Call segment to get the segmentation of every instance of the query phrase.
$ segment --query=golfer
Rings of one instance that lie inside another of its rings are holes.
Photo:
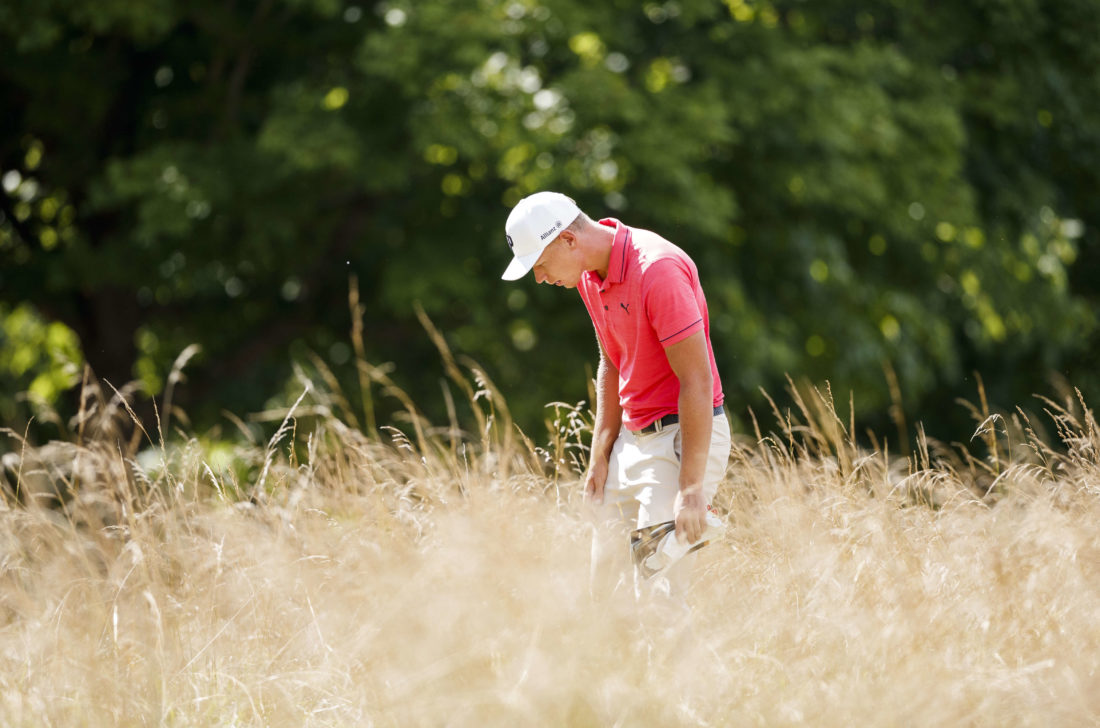
[[[555,192],[540,192],[520,200],[506,220],[507,241],[515,257],[501,278],[514,281],[533,271],[537,282],[578,289],[592,320],[600,346],[595,429],[584,493],[591,501],[619,514],[633,529],[673,520],[681,543],[695,543],[705,534],[707,507],[725,473],[731,442],[729,424],[723,411],[723,393],[710,341],[708,310],[695,263],[680,248],[651,231],[630,227],[611,217],[594,222],[567,196]]]

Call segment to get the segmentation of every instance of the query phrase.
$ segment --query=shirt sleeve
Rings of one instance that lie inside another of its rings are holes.
[[[648,319],[662,347],[667,348],[704,328],[704,314],[696,295],[695,274],[686,262],[673,258],[667,258],[654,262],[646,272],[643,283],[643,300]]]

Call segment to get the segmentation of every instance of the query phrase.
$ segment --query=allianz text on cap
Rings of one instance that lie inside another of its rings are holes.
[[[579,216],[581,211],[574,201],[560,193],[545,191],[533,194],[521,200],[512,210],[506,222],[506,233],[507,241],[515,257],[502,276],[503,280],[518,280],[532,269],[544,249],[570,224]]]

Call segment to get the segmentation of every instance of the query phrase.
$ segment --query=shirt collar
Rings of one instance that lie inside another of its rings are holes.
[[[609,285],[620,283],[624,280],[626,265],[626,253],[631,241],[631,234],[628,227],[615,218],[606,218],[599,220],[599,224],[615,228],[615,233],[610,254],[607,277],[602,281],[599,289],[601,292],[606,291]]]

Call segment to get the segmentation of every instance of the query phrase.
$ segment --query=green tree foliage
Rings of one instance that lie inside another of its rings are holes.
[[[12,309],[0,303],[0,379],[9,395],[0,399],[0,417],[5,422],[18,422],[21,409],[48,417],[52,405],[64,391],[74,386],[79,380],[81,357],[78,340],[70,329],[60,322],[44,322],[28,305],[20,305]]]
[[[528,428],[548,401],[586,397],[585,365],[594,360],[594,337],[576,297],[497,280],[508,258],[501,228],[510,204],[544,187],[569,192],[589,213],[655,229],[690,251],[704,272],[720,369],[733,410],[757,401],[757,389],[781,390],[786,375],[831,381],[834,392],[854,391],[857,409],[873,419],[891,401],[884,369],[896,372],[909,417],[944,424],[955,395],[973,395],[969,372],[980,370],[1000,402],[1023,402],[1055,371],[1092,394],[1100,393],[1096,372],[1100,212],[1093,202],[1100,190],[1100,9],[1093,0],[1064,0],[1055,7],[1026,0],[990,0],[930,7],[887,0],[608,2],[459,0],[358,4],[332,0],[259,0],[250,3],[94,0],[17,1],[0,6],[0,301],[71,327],[94,371],[117,384],[138,376],[155,393],[177,354],[193,341],[203,345],[183,401],[198,416],[259,405],[286,379],[291,357],[313,348],[349,377],[347,280],[358,275],[365,313],[368,359],[395,362],[396,375],[425,406],[438,399],[442,368],[413,311],[419,302],[455,348],[484,363]]]

